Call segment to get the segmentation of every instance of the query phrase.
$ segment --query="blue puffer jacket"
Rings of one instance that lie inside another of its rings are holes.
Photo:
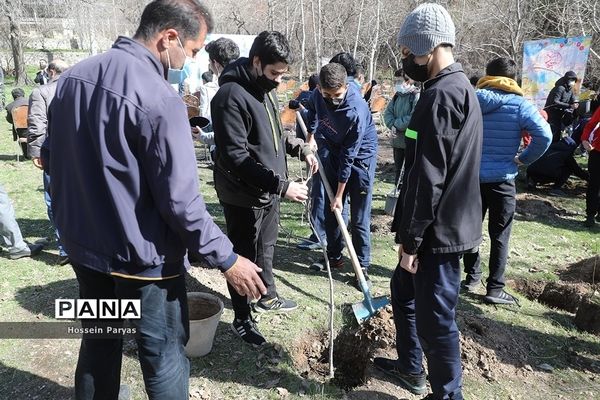
[[[480,183],[500,182],[514,179],[518,173],[518,168],[514,160],[520,145],[522,131],[528,131],[532,138],[530,145],[520,154],[519,159],[523,164],[530,164],[543,155],[550,144],[552,135],[549,125],[541,116],[535,106],[520,95],[496,89],[478,89],[477,94],[483,116],[483,143],[480,173]]]

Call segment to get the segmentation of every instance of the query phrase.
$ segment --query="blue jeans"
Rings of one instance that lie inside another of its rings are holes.
[[[8,248],[9,253],[17,253],[26,250],[28,247],[24,241],[19,227],[15,217],[14,209],[5,189],[0,184],[0,238],[2,238],[3,245]]]
[[[352,243],[355,249],[361,267],[366,268],[370,267],[370,241],[371,235],[370,231],[372,196],[376,164],[376,156],[364,160],[355,162],[343,196],[344,210],[350,200],[350,214],[351,224],[349,228],[352,238]],[[325,226],[327,238],[327,250],[330,258],[340,258],[344,246],[342,234],[334,214],[332,213],[329,197],[325,196],[324,206]],[[337,175],[337,165],[331,164],[328,158],[324,163],[326,175],[335,194],[338,182]]]
[[[455,311],[458,299],[461,272],[460,267],[460,254],[419,254],[419,267],[416,274],[412,275],[398,265],[391,280],[391,292],[393,313],[396,330],[396,346],[400,368],[406,373],[419,374],[422,370],[422,356],[424,351],[428,362],[428,374],[434,397],[438,399],[462,400],[462,373],[459,340],[459,333],[455,320]]]
[[[47,214],[50,221],[54,229],[57,242],[58,251],[60,256],[68,256],[62,245],[60,241],[60,236],[53,219],[53,214],[51,206],[52,202],[51,199],[50,188],[50,184],[51,180],[49,175],[45,172],[43,172],[44,197],[47,208]]]
[[[189,325],[187,299],[184,276],[158,281],[147,281],[122,278],[104,274],[74,263],[73,267],[76,274],[82,299],[141,299],[142,319],[130,320],[132,326],[136,328],[138,333],[136,339],[139,359],[148,396],[152,400],[187,400],[189,396],[189,362],[184,353],[184,347],[189,337]],[[119,394],[123,339],[102,339],[90,337],[83,334],[75,376],[75,391],[77,400],[90,400],[97,399],[116,400]],[[81,320],[84,327],[94,326],[94,320]],[[123,321],[119,320],[111,325],[122,325]]]

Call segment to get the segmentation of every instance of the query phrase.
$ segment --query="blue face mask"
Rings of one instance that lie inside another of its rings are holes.
[[[177,38],[178,42],[183,53],[185,57],[185,62],[181,69],[177,69],[171,68],[170,58],[167,50],[168,71],[167,76],[167,81],[171,84],[182,84],[184,80],[188,77],[189,65],[192,61],[192,59],[186,55],[183,46],[178,36]]]

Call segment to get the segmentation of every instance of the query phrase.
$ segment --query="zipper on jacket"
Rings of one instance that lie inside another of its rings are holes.
[[[274,112],[276,112],[275,105],[270,93],[268,93],[266,97],[267,97],[271,107],[270,107],[265,100],[264,104],[269,120],[271,126],[274,143],[275,150],[276,152],[276,156],[278,156],[278,151],[280,135],[281,129],[281,125],[279,119],[276,114],[274,117],[269,110],[269,108]],[[277,124],[279,131],[276,129],[275,124]],[[275,122],[274,120],[275,117]]]

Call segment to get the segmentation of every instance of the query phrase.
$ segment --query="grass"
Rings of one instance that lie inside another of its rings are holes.
[[[281,294],[299,301],[300,309],[287,316],[262,316],[260,328],[272,344],[259,351],[240,344],[228,330],[233,313],[228,304],[219,326],[213,350],[207,357],[191,360],[190,388],[193,399],[279,399],[287,390],[289,398],[338,399],[345,394],[332,384],[301,376],[294,361],[294,344],[326,329],[328,281],[307,271],[306,265],[320,257],[318,252],[305,252],[294,249],[297,239],[309,235],[309,228],[302,220],[302,205],[284,202],[279,240],[275,257],[277,285]],[[551,399],[597,399],[599,374],[574,364],[569,355],[575,353],[600,365],[600,337],[576,331],[567,312],[552,310],[523,298],[521,308],[487,306],[470,297],[461,297],[459,312],[486,316],[497,327],[517,336],[527,337],[530,345],[529,363],[533,366],[546,362],[556,368],[548,378],[531,381],[520,375],[497,375],[495,381],[490,382],[476,375],[466,375],[464,384],[465,396],[469,399]],[[600,230],[589,231],[582,227],[584,199],[579,195],[574,198],[552,200],[554,205],[573,211],[557,219],[539,216],[530,220],[518,219],[514,224],[507,277],[556,280],[554,271],[581,259],[600,253]],[[77,340],[46,340],[2,339],[0,346],[0,398],[61,400],[71,397],[74,371],[79,344]],[[5,252],[0,253],[0,321],[5,322],[23,321],[36,322],[53,320],[54,299],[58,297],[77,298],[77,286],[72,268],[58,266],[55,242],[37,258],[13,261],[8,259]],[[41,173],[29,161],[15,162],[16,145],[12,142],[9,125],[0,117],[0,181],[12,199],[23,234],[29,240],[52,236],[53,232],[47,220],[43,198]],[[396,263],[392,237],[384,226],[373,234],[372,276],[375,294],[389,294],[389,280]],[[134,346],[126,345],[121,381],[131,386],[133,399],[146,399]],[[342,329],[348,322],[340,311],[340,304],[359,302],[362,296],[347,283],[351,276],[347,273],[335,273],[336,329]],[[224,282],[217,271],[193,268],[190,279],[190,289],[225,293]],[[201,181],[200,189],[212,214],[219,224],[223,224],[223,217],[212,184],[212,172],[202,165],[199,171]],[[384,224],[383,210],[385,195],[392,187],[391,176],[378,173],[373,204],[373,224]],[[292,174],[298,174],[299,162],[290,159]],[[482,247],[484,267],[489,249],[487,240]],[[397,395],[413,398],[396,387]],[[380,396],[373,390],[369,398],[390,398]],[[532,272],[535,267],[543,272]]]

